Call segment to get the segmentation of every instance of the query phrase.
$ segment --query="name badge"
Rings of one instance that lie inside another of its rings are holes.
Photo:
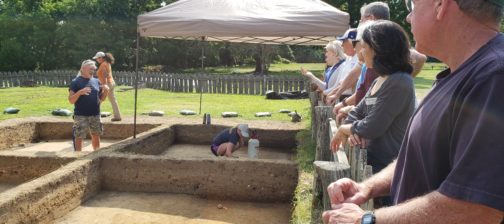
[[[366,98],[365,100],[365,104],[369,106],[372,105],[376,104],[376,102],[377,98],[375,97],[373,98]]]

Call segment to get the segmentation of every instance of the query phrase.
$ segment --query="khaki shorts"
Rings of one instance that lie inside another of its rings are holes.
[[[100,115],[92,116],[85,116],[75,115],[74,118],[73,132],[74,138],[86,138],[88,131],[92,134],[96,134],[101,135],[103,134],[103,127],[101,121]]]

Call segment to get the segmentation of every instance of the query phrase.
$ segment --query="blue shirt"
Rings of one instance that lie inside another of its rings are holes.
[[[488,206],[501,211],[504,210],[504,140],[504,72],[504,34],[499,34],[482,47],[456,70],[452,71],[448,69],[439,74],[432,90],[423,100],[414,114],[407,131],[399,154],[391,191],[395,203],[400,203],[412,198],[436,191],[448,197]]]
[[[222,131],[213,139],[212,144],[215,145],[219,145],[223,143],[230,142],[234,144],[235,145],[237,144],[239,140],[239,136],[237,132],[237,129],[235,128],[231,131],[230,132],[230,128],[227,128]]]
[[[363,64],[362,66],[360,75],[355,87],[355,89],[358,89],[364,80],[367,69],[367,68],[366,64]]]
[[[99,80],[95,78],[87,79],[81,76],[77,76],[71,83],[69,89],[75,93],[82,89],[86,87],[91,87],[91,91],[89,95],[81,95],[76,102],[74,108],[74,115],[87,116],[95,116],[100,114],[100,98],[99,100],[100,92],[100,84]]]

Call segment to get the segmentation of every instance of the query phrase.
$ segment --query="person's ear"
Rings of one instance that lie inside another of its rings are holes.
[[[452,4],[456,4],[454,1],[450,0],[435,0],[434,3],[434,5],[436,13],[436,19],[439,20],[443,19],[445,17],[447,10],[451,3]]]

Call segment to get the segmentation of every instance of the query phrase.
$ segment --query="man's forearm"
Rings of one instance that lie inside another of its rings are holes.
[[[385,168],[362,183],[366,186],[370,189],[370,198],[372,198],[389,195],[391,185],[395,170],[396,165],[396,161],[395,160]]]
[[[70,104],[75,104],[76,102],[79,98],[81,94],[78,91],[77,93],[71,92],[69,97],[68,99]]]
[[[356,95],[355,93],[353,94],[349,97],[345,99],[345,103],[348,105],[356,105],[355,101]]]
[[[357,81],[359,77],[362,67],[363,66],[356,65],[350,72],[345,79],[341,82],[340,87],[341,85],[340,91],[342,92],[353,87]]]
[[[395,206],[379,209],[375,211],[376,221],[377,224],[388,223],[386,224],[397,223],[481,223],[500,223],[503,217],[503,212],[489,207],[456,199],[450,198],[436,191],[435,191],[428,194],[411,200]]]

